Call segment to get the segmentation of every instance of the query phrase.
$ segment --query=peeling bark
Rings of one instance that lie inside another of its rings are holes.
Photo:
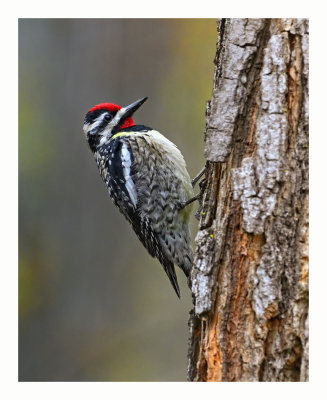
[[[194,306],[189,319],[190,334],[188,360],[188,380],[193,381],[308,381],[308,21],[304,19],[220,19],[218,23],[218,37],[212,100],[208,102],[206,113],[205,155],[209,165],[205,179],[205,189],[198,233],[196,239],[195,260],[191,275],[191,283]]]

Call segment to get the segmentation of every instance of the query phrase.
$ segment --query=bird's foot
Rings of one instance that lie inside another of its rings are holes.
[[[179,211],[183,209],[190,204],[197,200],[200,201],[200,194],[202,193],[199,193],[199,194],[195,196],[184,202],[179,202],[178,207],[178,209]]]
[[[203,206],[203,196],[205,189],[205,187],[206,177],[203,177],[200,181],[199,183],[200,193],[196,196],[198,201],[199,201],[199,207],[194,216],[197,220],[200,220],[200,217]],[[207,170],[209,166],[209,162],[207,161],[205,166],[196,176],[192,181],[192,186],[194,187],[195,185],[204,174]]]
[[[191,182],[192,183],[192,187],[196,186],[195,185],[198,181],[203,175],[208,167],[207,163],[205,166],[206,167],[203,167],[199,173],[195,176]]]
[[[201,219],[200,218],[200,214],[202,209],[202,199],[205,187],[204,183],[205,185],[206,178],[202,178],[199,183],[200,191],[197,195],[184,202],[180,202],[178,205],[178,209],[179,211],[183,209],[190,204],[197,200],[199,203],[199,207],[195,215],[194,215],[197,220]],[[209,164],[207,161],[206,164],[191,182],[193,187],[194,187],[199,180],[204,174],[208,168]]]

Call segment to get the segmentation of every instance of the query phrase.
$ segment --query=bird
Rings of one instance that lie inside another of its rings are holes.
[[[184,158],[178,147],[159,132],[147,126],[135,124],[132,117],[135,111],[146,101],[148,97],[143,97],[127,106],[123,107],[113,103],[100,103],[89,109],[84,119],[83,130],[90,149],[93,154],[101,176],[111,198],[120,211],[131,225],[135,233],[150,255],[158,259],[169,279],[179,299],[180,292],[175,269],[175,264],[189,277],[193,262],[193,255],[189,225],[192,208],[191,203],[195,200],[192,184]]]

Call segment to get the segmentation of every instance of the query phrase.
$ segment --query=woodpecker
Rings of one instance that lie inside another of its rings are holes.
[[[148,97],[144,97],[125,107],[121,107],[112,103],[102,103],[90,108],[85,117],[83,128],[88,144],[95,158],[101,176],[114,203],[129,222],[139,239],[152,257],[156,257],[162,265],[178,297],[180,297],[180,291],[175,271],[174,264],[181,268],[188,278],[193,260],[189,227],[191,208],[190,204],[193,200],[193,189],[190,177],[187,171],[185,160],[177,147],[160,133],[145,125],[135,125],[131,115],[146,101]]]

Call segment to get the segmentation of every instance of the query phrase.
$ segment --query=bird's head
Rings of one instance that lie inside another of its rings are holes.
[[[92,152],[95,152],[96,148],[104,143],[111,138],[114,134],[123,129],[134,125],[132,117],[133,113],[147,100],[147,96],[125,107],[121,107],[112,103],[101,103],[91,108],[87,113],[85,117],[83,128],[85,135]]]

